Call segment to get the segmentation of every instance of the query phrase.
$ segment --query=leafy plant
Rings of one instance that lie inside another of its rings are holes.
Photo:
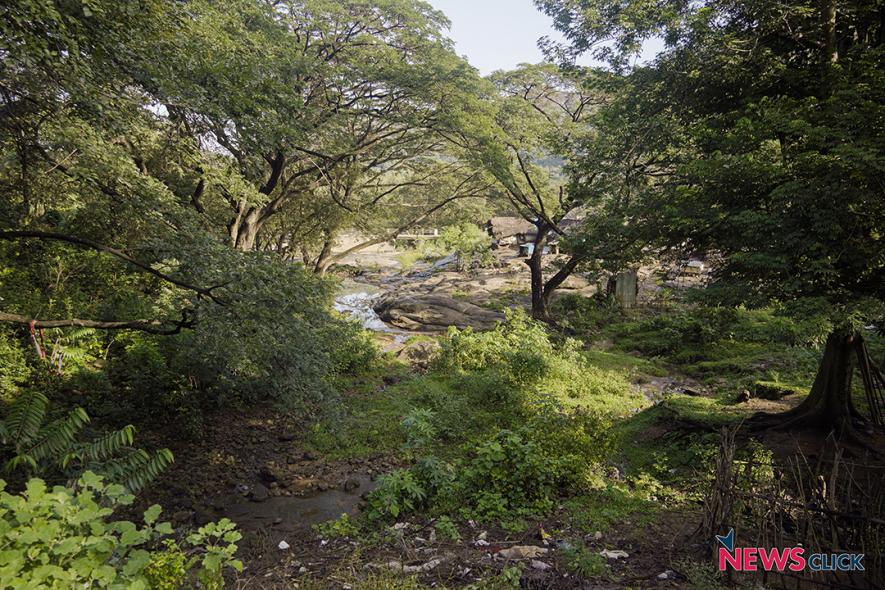
[[[427,496],[426,490],[421,486],[411,471],[407,470],[396,470],[380,478],[378,486],[369,494],[367,499],[368,507],[366,513],[371,520],[384,520],[390,518],[397,518],[400,514],[414,510],[420,506]]]
[[[356,537],[359,533],[359,528],[355,522],[351,519],[347,513],[342,513],[339,518],[314,525],[313,530],[320,536],[326,539]]]
[[[606,572],[606,560],[603,556],[588,549],[582,541],[576,540],[568,544],[563,551],[563,558],[566,568],[571,572],[585,578],[600,576]]]
[[[50,490],[41,479],[30,479],[20,496],[4,492],[6,483],[0,479],[0,548],[4,558],[0,567],[0,587],[16,590],[44,590],[73,587],[146,589],[151,588],[177,589],[182,587],[190,576],[199,581],[203,588],[218,589],[223,587],[222,570],[228,567],[239,570],[243,567],[233,556],[240,536],[231,522],[225,519],[205,526],[187,537],[186,544],[196,554],[185,561],[181,549],[173,542],[167,542],[164,549],[152,549],[161,538],[174,533],[169,523],[157,521],[162,510],[156,504],[145,511],[143,527],[128,521],[109,520],[116,508],[133,503],[133,497],[119,484],[104,484],[102,477],[86,471],[72,488],[57,486]]]
[[[460,533],[452,520],[448,516],[443,516],[438,519],[434,525],[434,530],[438,539],[441,539],[458,542],[461,538]]]

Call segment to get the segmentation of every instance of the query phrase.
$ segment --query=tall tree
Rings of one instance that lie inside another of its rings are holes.
[[[881,181],[885,167],[885,44],[885,5],[881,2],[772,2],[768,0],[649,4],[644,2],[615,3],[596,0],[542,0],[537,3],[554,18],[572,44],[562,55],[597,47],[619,67],[642,40],[658,33],[667,39],[669,48],[652,66],[636,68],[631,75],[636,99],[646,106],[636,112],[677,123],[671,141],[675,156],[654,189],[654,212],[645,219],[642,231],[664,245],[720,252],[723,261],[716,271],[714,290],[727,301],[758,305],[774,302],[813,302],[827,310],[832,326],[809,397],[794,410],[774,418],[782,427],[816,426],[852,434],[860,424],[883,424],[882,376],[873,365],[863,342],[863,325],[885,319],[885,186]],[[855,407],[850,391],[854,366],[859,367],[867,395],[867,413]]]
[[[491,107],[483,105],[485,116],[474,116],[471,128],[472,137],[469,144],[474,156],[497,182],[498,189],[514,211],[537,227],[532,252],[527,261],[531,276],[532,314],[537,319],[550,320],[549,304],[551,295],[586,258],[583,253],[575,252],[549,277],[544,277],[545,251],[552,240],[566,237],[564,220],[583,205],[579,194],[572,191],[563,167],[570,152],[567,146],[585,131],[585,122],[605,99],[605,93],[592,77],[579,81],[577,77],[564,74],[554,64],[526,65],[509,72],[498,72],[489,77],[494,86],[489,102]]]
[[[452,123],[449,111],[457,106],[461,95],[475,85],[476,72],[452,51],[451,44],[441,33],[448,24],[442,14],[415,0],[345,1],[316,0],[275,2],[240,0],[231,3],[193,2],[195,17],[188,23],[191,33],[171,41],[167,52],[189,58],[156,66],[152,93],[170,115],[200,143],[212,147],[219,155],[205,165],[198,205],[218,224],[224,223],[230,243],[240,250],[252,250],[267,221],[287,210],[320,205],[326,211],[342,209],[326,217],[329,222],[315,229],[322,235],[314,266],[319,270],[326,268],[329,248],[346,219],[373,214],[374,208],[402,189],[422,181],[447,150],[441,133]],[[213,184],[210,168],[229,167],[249,182],[235,192]],[[288,243],[299,241],[290,223]],[[303,246],[315,243],[314,234],[305,235]]]

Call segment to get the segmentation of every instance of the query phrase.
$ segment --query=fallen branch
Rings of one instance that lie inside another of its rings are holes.
[[[173,335],[179,333],[184,328],[192,327],[192,323],[187,319],[185,313],[181,321],[155,320],[103,321],[73,318],[60,320],[41,320],[4,312],[0,312],[0,321],[32,326],[37,329],[45,328],[81,327],[112,330],[131,329],[159,335]],[[172,328],[162,328],[171,324]]]

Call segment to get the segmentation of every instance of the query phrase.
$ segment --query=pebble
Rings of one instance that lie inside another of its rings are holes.
[[[285,540],[282,540],[278,545],[278,549],[281,550],[287,550],[291,547],[290,546]]]
[[[551,568],[551,565],[539,560],[532,559],[530,564],[533,569],[541,571],[545,571]]]

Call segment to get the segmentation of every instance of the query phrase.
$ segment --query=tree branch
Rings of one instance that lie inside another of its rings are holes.
[[[39,320],[0,311],[0,321],[26,325],[39,328],[81,327],[112,330],[127,329],[137,330],[158,335],[173,335],[178,333],[184,328],[192,327],[192,323],[183,312],[183,319],[179,321],[151,320],[109,321],[100,321],[74,318],[61,320]],[[161,326],[173,324],[174,327],[165,329]]]
[[[0,231],[0,239],[10,240],[31,238],[62,241],[90,248],[100,252],[106,253],[125,261],[143,271],[182,288],[196,292],[200,296],[206,297],[220,305],[225,304],[211,293],[215,289],[219,286],[207,288],[199,287],[170,276],[155,269],[148,265],[137,260],[120,250],[99,243],[89,239],[53,232],[31,231]]]

